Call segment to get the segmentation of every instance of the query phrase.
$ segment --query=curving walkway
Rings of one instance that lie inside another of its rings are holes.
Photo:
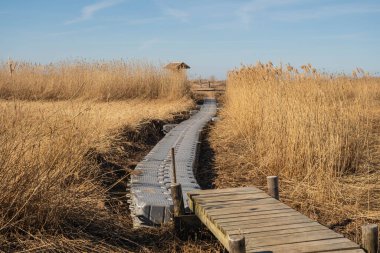
[[[173,205],[171,197],[170,186],[173,178],[171,164],[171,148],[175,146],[175,153],[177,180],[182,186],[183,196],[186,208],[188,207],[187,198],[187,192],[200,188],[196,181],[194,174],[194,168],[196,164],[197,150],[201,132],[204,127],[216,113],[216,103],[215,99],[205,99],[204,103],[199,111],[190,117],[188,120],[184,121],[171,130],[151,151],[136,167],[136,175],[131,175],[130,186],[130,207],[135,226],[161,224],[169,221],[171,217],[171,212]]]

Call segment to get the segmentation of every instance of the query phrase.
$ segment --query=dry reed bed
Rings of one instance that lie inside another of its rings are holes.
[[[187,99],[179,99],[175,101],[159,100],[152,101],[140,100],[101,103],[70,101],[50,102],[30,101],[0,101],[1,122],[0,129],[0,189],[2,193],[0,199],[1,206],[0,227],[0,246],[4,250],[21,245],[16,241],[26,236],[33,244],[48,248],[49,244],[42,243],[47,239],[46,234],[51,236],[50,240],[61,238],[62,245],[51,248],[64,247],[71,243],[77,247],[90,246],[90,239],[85,237],[70,242],[66,237],[72,233],[95,228],[103,233],[118,229],[123,236],[129,235],[130,219],[125,214],[119,217],[113,216],[105,205],[108,197],[107,189],[101,184],[105,171],[86,158],[91,156],[88,150],[98,153],[107,151],[121,128],[127,126],[132,128],[138,126],[139,122],[151,119],[172,119],[173,113],[188,109],[193,103]],[[94,250],[99,245],[93,243]],[[103,230],[98,229],[101,225]],[[25,243],[27,249],[29,244]]]
[[[380,101],[380,79],[366,75],[362,70],[356,70],[353,77],[338,75],[329,75],[319,73],[309,65],[302,66],[301,74],[292,67],[276,67],[269,63],[264,65],[259,63],[254,66],[245,66],[229,73],[224,107],[220,114],[222,119],[216,126],[211,135],[212,146],[216,151],[216,187],[222,187],[254,184],[265,188],[265,177],[269,175],[279,175],[281,182],[281,196],[284,201],[334,229],[343,231],[350,238],[359,240],[359,226],[364,222],[380,222],[380,187],[378,183],[380,178],[380,119],[379,115]]]
[[[162,98],[175,99],[184,95],[188,90],[188,86],[183,84],[186,82],[186,76],[180,72],[176,73],[168,71],[149,63],[137,61],[95,61],[91,62],[83,60],[76,61],[65,61],[57,63],[45,65],[22,62],[9,61],[8,64],[4,62],[0,64],[0,98],[8,99],[13,98],[27,100],[42,100],[90,99],[102,101],[119,100],[135,98],[140,98],[153,99]]]
[[[0,251],[16,251],[20,250],[41,251],[123,252],[130,251],[172,250],[179,246],[167,229],[131,231],[131,219],[126,212],[118,213],[120,210],[109,205],[109,190],[102,182],[107,176],[96,161],[89,159],[93,153],[107,152],[120,136],[120,130],[127,127],[132,129],[151,119],[171,120],[174,114],[189,109],[193,103],[186,94],[188,89],[183,75],[167,73],[149,65],[126,65],[120,61],[102,64],[96,63],[79,63],[61,64],[41,67],[30,64],[18,64],[11,77],[4,65],[0,73],[0,97],[8,99],[0,101],[0,197]],[[205,245],[198,246],[185,244],[184,248],[205,248]],[[133,146],[133,141],[127,139],[117,140]]]

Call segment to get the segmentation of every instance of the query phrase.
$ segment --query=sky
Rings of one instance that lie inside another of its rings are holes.
[[[380,0],[181,0],[14,0],[8,1],[0,0],[0,61],[11,59],[43,63],[82,58],[93,60],[123,59],[127,60],[144,60],[157,64],[163,64],[173,61],[183,61],[191,66],[189,74],[191,78],[215,76],[220,79],[225,78],[227,71],[237,68],[243,64],[253,64],[258,61],[288,64],[299,66],[308,62],[322,71],[350,73],[355,67],[360,67],[374,74],[380,74]]]

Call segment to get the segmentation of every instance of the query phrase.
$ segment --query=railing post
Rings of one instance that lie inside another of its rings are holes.
[[[369,225],[364,225],[360,228],[362,228],[362,244],[363,250],[364,248],[367,253],[378,253],[378,225],[374,224],[367,224]]]
[[[184,203],[183,198],[181,184],[177,183],[175,183],[171,185],[171,192],[173,203],[173,219],[175,232],[179,235],[180,235],[182,225],[180,216],[184,215],[185,213]]]
[[[173,183],[176,184],[177,182],[176,173],[176,169],[175,154],[175,148],[173,147],[172,146],[171,151],[172,164],[173,176]]]
[[[173,212],[175,217],[177,216],[184,215],[185,213],[184,203],[183,198],[181,184],[177,183],[175,183],[171,185],[171,193],[173,201],[174,212]]]
[[[268,176],[267,178],[268,194],[274,198],[278,200],[279,200],[279,181],[277,176]]]
[[[229,245],[230,253],[245,253],[246,251],[245,241],[245,237],[242,235],[232,235],[234,236],[229,236]]]

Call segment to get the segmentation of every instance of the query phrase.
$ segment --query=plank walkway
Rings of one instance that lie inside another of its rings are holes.
[[[276,253],[281,252],[324,252],[365,253],[357,244],[345,238],[341,235],[331,230],[312,220],[270,196],[264,192],[254,187],[245,187],[243,188],[215,189],[209,190],[195,190],[188,193],[189,207],[194,213],[208,228],[224,246],[229,252],[229,237],[236,235],[244,235],[246,246],[246,252]]]
[[[192,190],[200,189],[195,177],[194,172],[197,162],[197,155],[199,151],[199,141],[201,136],[201,132],[204,127],[211,119],[215,115],[217,108],[215,99],[204,99],[204,103],[198,112],[192,114],[190,118],[177,125],[166,134],[135,168],[135,173],[131,175],[129,184],[130,184],[128,196],[131,202],[129,206],[133,220],[134,227],[158,225],[171,221],[171,217],[173,202],[171,198],[170,186],[174,180],[172,165],[171,149],[175,148],[176,164],[177,173],[176,178],[177,182],[182,184],[183,198],[186,204],[187,197],[186,193]]]

